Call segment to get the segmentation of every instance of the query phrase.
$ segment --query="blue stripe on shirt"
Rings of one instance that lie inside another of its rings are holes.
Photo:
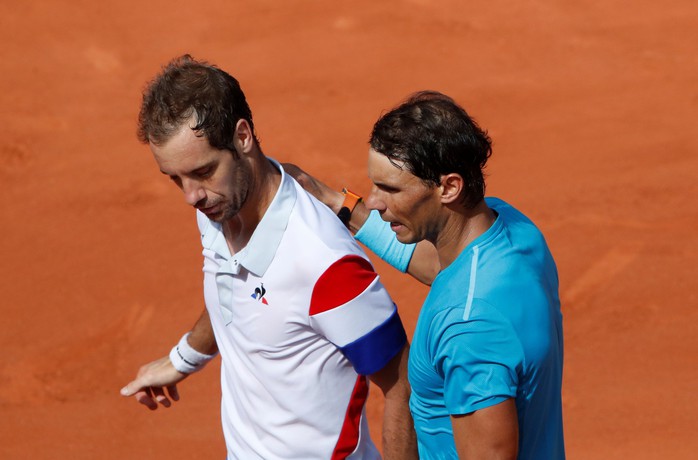
[[[404,346],[407,341],[407,337],[398,313],[397,308],[388,319],[369,333],[361,338],[345,346],[340,348],[343,353],[350,361],[358,374],[363,375],[370,375],[382,369]]]

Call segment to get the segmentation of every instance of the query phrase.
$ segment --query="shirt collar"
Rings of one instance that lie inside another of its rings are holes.
[[[257,276],[263,276],[273,259],[287,227],[291,213],[296,201],[296,191],[292,179],[286,174],[281,166],[276,160],[269,159],[281,173],[281,183],[274,198],[252,235],[247,245],[241,252],[240,262],[244,267]]]
[[[292,180],[284,171],[281,165],[275,160],[267,158],[281,173],[280,185],[271,203],[253,233],[247,245],[235,255],[231,256],[222,231],[221,225],[210,221],[202,235],[202,243],[204,247],[212,250],[225,259],[234,258],[234,266],[241,265],[256,276],[263,276],[273,259],[286,229],[291,213],[296,201],[296,190]],[[232,267],[234,272],[239,271]]]

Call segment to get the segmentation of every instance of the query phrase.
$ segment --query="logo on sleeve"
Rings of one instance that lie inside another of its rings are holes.
[[[263,282],[262,284],[261,282],[260,287],[255,288],[255,290],[251,297],[262,303],[266,305],[268,305],[267,301],[264,297],[266,290],[263,286]]]

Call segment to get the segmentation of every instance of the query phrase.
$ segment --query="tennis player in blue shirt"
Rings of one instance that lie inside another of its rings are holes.
[[[505,459],[556,460],[565,459],[561,399],[563,356],[563,337],[556,265],[542,234],[526,216],[500,199],[485,197],[484,168],[491,153],[491,139],[453,99],[440,93],[428,91],[415,94],[376,121],[370,139],[368,174],[374,186],[364,201],[351,192],[338,193],[296,167],[291,173],[310,191],[336,211],[359,240],[388,263],[432,286],[418,317],[409,358],[410,404],[422,459]]]

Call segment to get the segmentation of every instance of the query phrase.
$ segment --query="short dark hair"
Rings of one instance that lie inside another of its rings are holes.
[[[239,119],[246,119],[254,135],[254,128],[251,111],[238,81],[227,73],[204,61],[197,61],[187,54],[176,58],[163,67],[161,72],[147,86],[143,93],[143,98],[138,120],[138,137],[141,142],[159,144],[166,142],[179,128],[182,124],[194,116],[197,124],[193,128],[197,135],[206,137],[210,145],[215,148],[235,151],[233,144],[234,131]]]
[[[373,150],[386,156],[397,166],[403,165],[411,173],[430,186],[440,186],[442,174],[457,173],[463,177],[466,188],[462,203],[469,208],[475,207],[484,197],[485,192],[484,167],[492,152],[491,141],[486,131],[482,130],[466,111],[451,98],[437,91],[420,91],[412,95],[398,106],[380,117],[373,127],[369,143]]]

